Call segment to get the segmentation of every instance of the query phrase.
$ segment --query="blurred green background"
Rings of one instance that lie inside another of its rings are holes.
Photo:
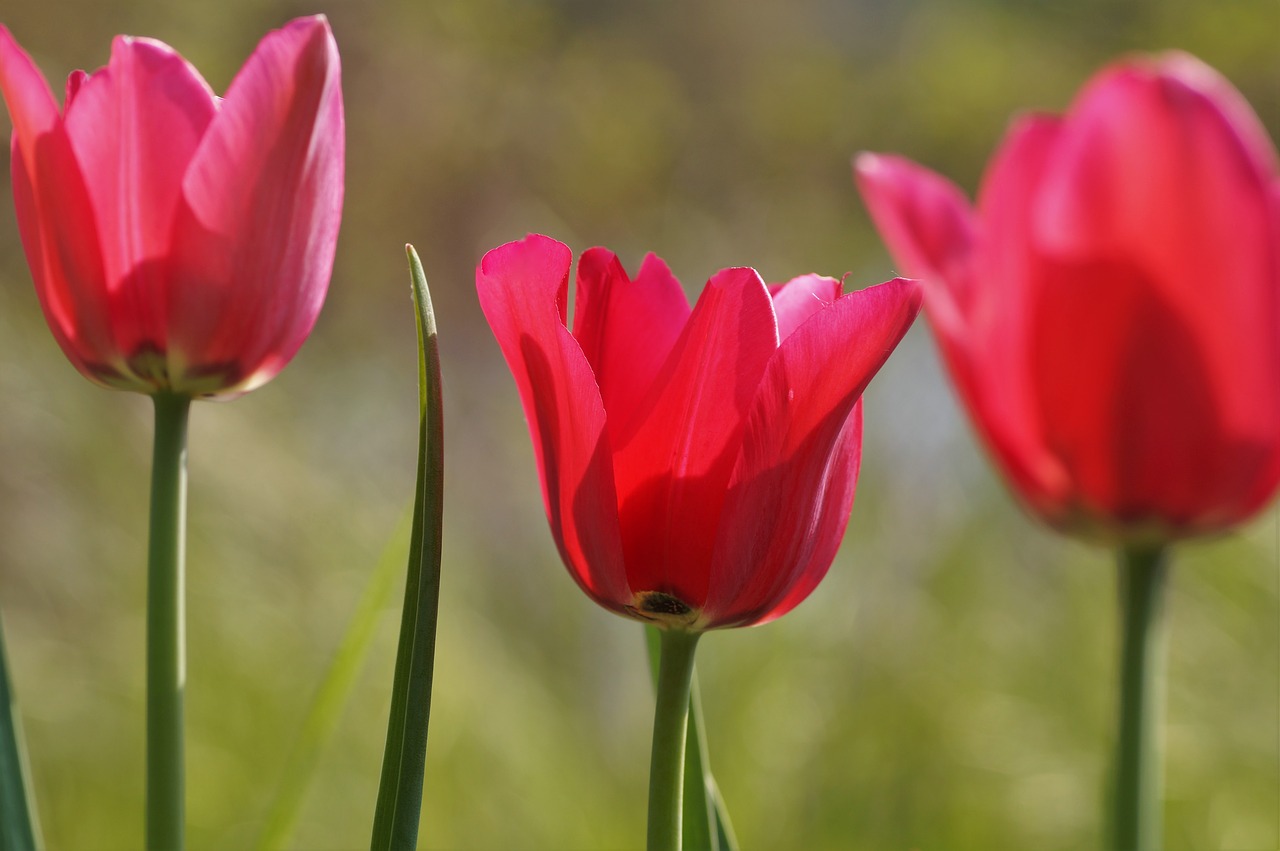
[[[901,151],[973,188],[1011,113],[1026,108],[1061,110],[1090,73],[1119,52],[1181,47],[1224,72],[1252,102],[1274,137],[1280,129],[1280,4],[1276,0],[1017,2],[1013,0],[707,0],[630,3],[601,0],[62,1],[6,4],[4,21],[59,90],[67,71],[104,64],[115,32],[156,36],[177,47],[221,92],[264,32],[301,13],[328,14],[343,55],[349,150],[346,210],[330,298],[311,340],[277,381],[232,405],[198,404],[192,420],[189,562],[189,817],[192,849],[251,848],[304,716],[378,557],[410,501],[416,441],[414,333],[403,244],[416,244],[433,287],[446,376],[448,501],[436,693],[428,755],[422,848],[623,849],[642,845],[652,699],[639,627],[593,607],[566,576],[546,528],[528,440],[513,384],[476,305],[472,270],[485,249],[536,230],[574,246],[609,245],[633,271],[649,249],[665,257],[692,293],[720,266],[753,264],[771,281],[814,270],[870,285],[893,273],[850,181],[849,157],[860,149]],[[1112,723],[1116,619],[1110,554],[1054,536],[1024,516],[987,465],[942,376],[926,326],[919,322],[868,392],[863,477],[848,536],[829,577],[806,604],[771,626],[713,634],[701,644],[700,666],[713,763],[744,849],[1095,849]],[[17,237],[5,167],[0,233],[0,598],[49,849],[129,849],[141,847],[143,580],[151,407],[144,398],[94,389],[68,366],[42,323]],[[1179,548],[1171,597],[1166,819],[1168,848],[1255,851],[1280,847],[1280,529],[1273,509],[1235,535]],[[385,727],[399,592],[381,617],[372,655],[310,786],[293,846],[304,851],[367,847]]]

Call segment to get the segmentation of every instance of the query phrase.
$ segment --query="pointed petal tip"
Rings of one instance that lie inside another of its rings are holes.
[[[891,179],[897,175],[905,173],[910,174],[917,172],[929,172],[929,170],[907,157],[899,154],[871,152],[864,151],[856,155],[853,160],[855,178],[874,180]]]
[[[15,60],[23,60],[29,64],[33,64],[28,54],[21,46],[11,32],[4,24],[0,23],[0,67]]]
[[[31,156],[36,137],[50,129],[60,120],[58,106],[46,79],[30,56],[6,28],[0,25],[0,93],[7,106],[13,129],[26,151],[26,156]]]
[[[299,32],[305,35],[314,32],[323,32],[332,40],[332,30],[327,16],[322,13],[298,17],[290,20],[272,32]]]
[[[885,282],[882,286],[891,286],[903,301],[913,320],[921,309],[924,297],[924,289],[923,284],[919,279],[899,276]]]
[[[286,26],[315,27],[322,28],[327,30],[332,29],[326,14],[322,13],[317,13],[312,15],[299,17],[290,21]]]
[[[336,42],[327,19],[322,14],[292,19],[279,28],[271,30],[261,39],[253,52],[249,65],[256,56],[282,50],[288,56],[310,55],[319,59],[332,75],[338,75],[341,64]],[[340,99],[340,90],[335,85],[335,91]]]
[[[852,159],[852,166],[855,177],[872,177],[885,166],[886,155],[867,151],[860,151]]]
[[[927,202],[935,204],[945,201],[951,206],[959,205],[964,197],[963,193],[943,176],[905,156],[896,154],[862,152],[854,158],[853,181],[861,193],[873,219],[877,219],[877,206],[886,205],[884,213],[895,210],[898,216],[908,211],[904,207],[909,208]]]
[[[922,291],[922,284],[920,280],[915,278],[901,276],[897,276],[876,286],[890,286],[905,291],[909,297],[916,298],[920,297]]]
[[[884,332],[893,338],[892,349],[914,322],[922,308],[924,300],[924,290],[921,280],[904,277],[895,277],[886,281],[844,294],[838,301],[841,305],[846,302],[861,302],[862,306],[857,308],[850,306],[846,309],[869,316],[880,316],[880,322],[889,323],[883,327],[897,329]]]

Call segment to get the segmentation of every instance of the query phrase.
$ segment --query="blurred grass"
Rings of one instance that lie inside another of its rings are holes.
[[[594,608],[565,576],[545,527],[528,440],[512,383],[474,301],[473,267],[486,248],[540,229],[581,248],[608,244],[633,270],[646,250],[658,251],[693,292],[718,267],[752,263],[773,281],[808,271],[845,273],[860,287],[893,273],[848,178],[855,150],[897,150],[952,175],[971,191],[1010,114],[1023,108],[1061,109],[1092,70],[1119,52],[1184,47],[1222,70],[1249,98],[1274,136],[1280,128],[1279,5],[1271,0],[1112,2],[818,0],[633,4],[579,0],[320,2],[69,1],[8,7],[5,21],[59,89],[66,71],[105,62],[113,33],[156,35],[182,50],[221,92],[264,31],[299,13],[327,12],[342,50],[349,133],[348,201],[331,297],[310,343],[275,383],[231,405],[197,405],[192,421],[189,580],[189,804],[192,849],[246,848],[258,833],[310,698],[412,489],[416,411],[413,319],[403,286],[403,243],[417,244],[433,286],[444,363],[449,473],[442,608],[422,847],[445,849],[637,848],[642,842],[651,696],[638,627]],[[717,634],[703,642],[700,667],[714,767],[744,848],[1094,849],[1111,726],[1115,612],[1111,555],[1046,533],[1015,508],[974,445],[921,324],[869,390],[864,475],[847,541],[825,584],[792,615],[760,629]],[[0,573],[9,648],[50,849],[133,849],[141,844],[143,571],[149,421],[146,400],[93,389],[67,365],[40,319],[8,200],[0,204]],[[1280,846],[1280,547],[1274,510],[1238,534],[1181,548],[1174,559],[1168,720],[1168,848],[1260,851]],[[364,847],[372,815],[395,645],[395,606],[380,624],[373,655],[309,791],[295,847],[308,851]]]

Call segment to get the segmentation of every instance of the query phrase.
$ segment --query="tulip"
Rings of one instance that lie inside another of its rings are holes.
[[[1030,510],[1058,529],[1119,545],[1125,637],[1113,845],[1126,851],[1159,847],[1156,723],[1160,603],[1169,541],[1225,530],[1251,517],[1268,502],[1280,481],[1280,206],[1275,149],[1247,103],[1224,78],[1191,56],[1176,53],[1118,63],[1097,75],[1062,118],[1034,115],[1015,121],[984,179],[975,210],[951,182],[900,157],[865,154],[856,160],[856,177],[873,218],[903,270],[924,280],[925,307],[955,385],[988,448]]]
[[[0,87],[13,120],[12,177],[22,242],[48,324],[68,359],[90,380],[109,387],[192,397],[230,397],[262,385],[287,364],[307,337],[322,306],[331,271],[342,203],[344,138],[338,52],[325,18],[302,18],[265,37],[221,99],[216,97],[197,71],[174,50],[157,40],[116,37],[108,66],[91,74],[78,71],[69,76],[62,112],[33,61],[0,25]]]
[[[147,848],[174,851],[184,843],[183,692],[183,589],[187,427],[190,401],[198,397],[228,398],[261,386],[289,362],[308,335],[321,308],[331,271],[343,193],[343,113],[337,47],[323,16],[293,21],[264,38],[221,100],[177,52],[155,40],[118,37],[108,66],[92,74],[71,74],[62,111],[31,59],[0,25],[0,88],[13,121],[11,169],[20,234],[45,317],[63,351],[82,374],[100,385],[150,394],[155,410],[147,601]]]
[[[841,297],[839,280],[810,275],[770,289],[752,268],[731,268],[715,274],[692,310],[677,280],[659,258],[649,254],[633,282],[612,253],[599,248],[586,251],[579,262],[573,332],[564,325],[571,250],[548,237],[533,235],[486,253],[476,275],[481,306],[515,376],[534,443],[547,515],[562,558],[583,590],[600,605],[624,616],[691,631],[764,623],[781,615],[806,598],[827,571],[848,521],[859,467],[861,436],[860,396],[914,318],[920,300],[914,282],[899,280]]]
[[[905,271],[925,281],[925,308],[959,393],[987,445],[1031,510],[1057,528],[1112,540],[1157,542],[1226,529],[1250,517],[1268,502],[1280,479],[1280,267],[1275,151],[1249,107],[1227,81],[1190,56],[1174,54],[1124,63],[1103,72],[1084,90],[1065,118],[1033,116],[1016,121],[987,173],[975,211],[950,182],[900,157],[865,154],[857,158],[857,179],[880,232]]]
[[[633,281],[612,252],[591,248],[579,260],[572,333],[566,325],[570,249],[546,236],[533,235],[486,253],[476,274],[480,303],[513,373],[528,421],[552,534],[571,575],[594,601],[616,613],[663,629],[651,787],[650,848],[673,847],[671,818],[678,824],[679,783],[693,646],[703,630],[759,624],[781,616],[807,597],[829,568],[848,521],[860,462],[862,392],[914,319],[921,299],[915,282],[900,280],[841,296],[841,282],[812,274],[769,288],[752,268],[730,268],[713,275],[692,310],[679,283],[660,259],[649,254]]]

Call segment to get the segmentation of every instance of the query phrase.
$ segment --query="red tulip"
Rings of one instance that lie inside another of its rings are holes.
[[[975,210],[947,180],[899,157],[863,154],[856,162],[856,177],[875,221],[901,267],[924,280],[926,310],[959,393],[995,457],[1029,506],[1056,527],[1137,544],[1224,529],[1249,517],[1267,502],[1280,478],[1280,198],[1274,148],[1244,99],[1217,73],[1188,55],[1171,54],[1119,63],[1096,76],[1063,118],[1031,116],[1015,122],[984,179]]]
[[[530,427],[550,526],[563,559],[580,586],[599,604],[620,614],[694,631],[762,623],[782,615],[807,597],[827,571],[848,522],[860,460],[862,391],[913,321],[921,299],[915,282],[898,280],[841,297],[839,281],[811,275],[769,289],[753,269],[732,267],[714,275],[693,309],[663,261],[649,254],[633,282],[612,252],[589,249],[579,261],[573,332],[566,327],[567,285],[572,256],[569,248],[544,236],[534,235],[489,251],[476,273],[481,306],[514,374]]]
[[[154,40],[117,37],[108,66],[90,75],[77,71],[69,77],[62,113],[36,65],[0,25],[0,86],[13,121],[12,178],[22,240],[47,322],[70,361],[89,379],[109,387],[195,396],[231,396],[267,382],[292,358],[312,328],[323,301],[331,271],[342,201],[344,137],[338,52],[324,17],[299,19],[266,36],[220,100],[193,67],[168,46]]]

